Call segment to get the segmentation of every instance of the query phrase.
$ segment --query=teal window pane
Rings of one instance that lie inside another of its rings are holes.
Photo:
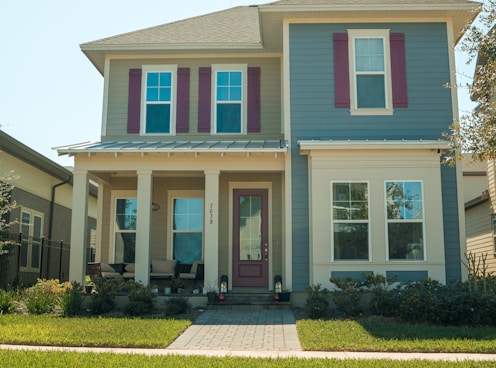
[[[241,104],[217,104],[217,133],[241,133]]]
[[[147,90],[147,101],[150,102],[158,101],[159,99],[159,89],[155,87],[148,87]]]
[[[233,86],[241,86],[242,82],[242,73],[240,72],[230,72],[230,85]]]
[[[154,72],[150,73],[147,73],[147,86],[152,86],[157,87],[159,84],[159,73],[155,73]]]
[[[159,101],[163,102],[167,102],[171,101],[171,88],[169,87],[161,87],[159,90]]]
[[[220,86],[228,86],[229,84],[229,72],[218,72],[217,75],[217,85]]]
[[[146,133],[170,133],[170,110],[171,108],[169,104],[148,104],[146,108]]]
[[[387,208],[388,220],[408,220],[415,219],[419,220],[423,219],[423,204],[422,187],[421,182],[386,182]]]
[[[241,87],[231,87],[230,92],[230,98],[228,98],[232,101],[241,101],[242,92]]]
[[[173,238],[173,257],[181,263],[186,264],[192,264],[195,260],[199,260],[203,259],[202,250],[203,236],[201,232],[196,233],[174,233]]]
[[[340,223],[335,223],[333,228],[334,244],[334,259],[339,260],[368,260],[368,224],[358,223],[348,223],[344,224]]]
[[[385,99],[385,83],[383,75],[357,75],[357,108],[386,108]]]
[[[229,99],[229,88],[225,86],[218,86],[217,89],[217,100],[220,101],[228,101]]]
[[[172,74],[169,72],[161,72],[159,76],[159,86],[163,87],[167,86],[170,87],[172,83]]]

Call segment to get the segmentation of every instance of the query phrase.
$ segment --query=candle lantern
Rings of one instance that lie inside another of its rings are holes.
[[[282,285],[282,276],[280,275],[276,275],[274,278],[274,292],[277,293],[281,293],[283,288]]]
[[[228,276],[226,275],[222,275],[220,279],[220,281],[219,290],[221,294],[225,294],[228,293]]]

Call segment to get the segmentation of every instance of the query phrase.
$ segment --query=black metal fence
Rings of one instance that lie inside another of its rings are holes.
[[[42,238],[35,238],[18,233],[18,234],[4,232],[0,232],[0,243],[3,244],[0,253],[0,289],[14,288],[20,286],[29,286],[36,283],[37,279],[58,279],[61,281],[68,281],[69,267],[70,245],[62,241],[53,241]]]

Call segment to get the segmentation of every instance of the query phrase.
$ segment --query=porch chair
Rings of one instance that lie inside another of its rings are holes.
[[[203,278],[203,261],[201,260],[198,260],[194,261],[189,271],[190,272],[183,272],[179,273],[179,279],[190,280],[202,280]]]

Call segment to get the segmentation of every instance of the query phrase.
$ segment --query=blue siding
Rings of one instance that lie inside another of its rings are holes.
[[[457,197],[456,174],[456,169],[450,167],[443,166],[442,171],[443,212],[445,250],[446,276],[446,281],[461,280],[461,263],[462,255],[460,251],[460,244],[459,221]]]
[[[426,271],[386,271],[386,278],[389,279],[396,277],[396,281],[401,282],[417,282],[428,278],[428,272]]]
[[[293,226],[293,287],[295,291],[305,290],[309,281],[309,225],[307,156],[300,156],[297,141],[316,139],[349,139],[353,140],[374,139],[405,139],[409,140],[426,139],[440,139],[453,120],[450,89],[443,87],[450,81],[449,50],[445,23],[387,23],[380,24],[291,24],[289,29],[290,45],[291,123],[292,178]],[[350,116],[348,108],[334,108],[333,46],[332,38],[334,33],[344,33],[350,28],[377,29],[389,29],[393,32],[404,32],[407,74],[408,108],[397,108],[392,116]],[[448,279],[459,279],[459,251],[458,216],[456,204],[456,181],[450,169],[442,169],[445,245]]]

